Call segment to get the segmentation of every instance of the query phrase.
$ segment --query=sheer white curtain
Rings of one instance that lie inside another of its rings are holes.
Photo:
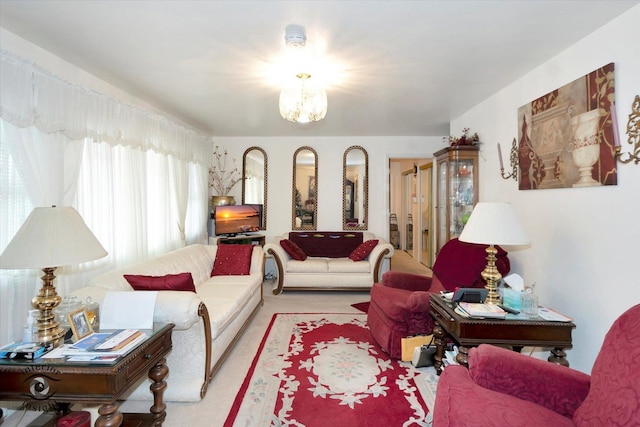
[[[192,186],[198,188],[196,175],[205,176],[207,169],[164,155],[153,152],[144,152],[135,148],[118,146],[114,147],[106,143],[96,143],[86,141],[78,185],[77,199],[74,204],[90,227],[109,253],[106,259],[108,268],[122,266],[149,258],[183,246],[187,243],[186,232],[190,232],[188,243],[205,243],[207,238],[206,231],[207,194],[195,191],[192,197]],[[201,222],[199,227],[186,227],[188,210],[193,220]],[[194,170],[194,180],[192,184],[190,170]]]
[[[185,236],[187,245],[206,242],[208,238],[207,224],[209,211],[208,206],[208,198],[209,194],[208,179],[209,175],[208,168],[204,168],[193,162],[189,164],[189,187],[185,225]],[[203,201],[205,202],[203,207]]]
[[[92,263],[58,268],[56,286],[61,295],[82,286],[88,278],[100,272],[147,258],[190,243],[206,243],[207,190],[206,179],[213,146],[211,139],[155,113],[127,104],[65,81],[41,68],[3,50],[0,66],[0,150],[0,217],[2,221],[0,252],[4,249],[34,206],[70,205],[75,207],[109,253],[107,257]],[[20,338],[20,329],[31,299],[40,287],[39,271],[0,270],[0,344]]]
[[[15,180],[2,182],[2,200],[1,215],[21,220],[9,224],[10,228],[4,229],[0,243],[3,250],[31,211],[32,206],[70,205],[75,195],[77,178],[82,152],[82,141],[73,141],[60,133],[44,134],[32,127],[20,128],[0,119],[0,138],[4,155],[2,164],[3,176],[13,176]],[[10,327],[0,329],[0,344],[17,339],[11,333],[18,334],[26,316],[12,316],[11,308],[21,309],[16,313],[25,313],[30,308],[30,301],[40,288],[42,271],[37,270],[0,270],[0,293],[3,297],[0,309],[0,318]],[[63,267],[56,270],[56,287],[61,290],[68,289],[69,283],[68,271]],[[29,211],[24,209],[26,199],[29,201]]]
[[[21,178],[17,172],[16,161],[11,155],[7,144],[4,123],[0,118],[0,248],[4,249],[33,208]],[[23,307],[19,312],[24,314],[29,307],[31,298],[35,295],[40,275],[37,270],[0,270],[0,332],[0,345],[15,340],[26,317],[22,318],[16,317],[11,309],[12,306]]]
[[[59,132],[74,140],[81,140],[88,136],[94,141],[106,142],[113,145],[123,145],[137,148],[143,151],[152,151],[173,156],[180,159],[208,166],[213,149],[212,139],[167,118],[136,106],[130,105],[80,86],[67,82],[36,65],[1,49],[0,84],[0,116],[9,122],[21,128],[34,126],[42,132],[48,134]]]

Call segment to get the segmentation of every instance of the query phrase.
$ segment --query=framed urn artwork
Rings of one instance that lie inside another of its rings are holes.
[[[614,63],[610,63],[576,80],[526,104],[518,109],[518,157],[521,176],[518,186],[520,190],[587,187],[607,185],[617,185],[617,176],[614,135],[611,115],[612,105],[615,101]]]

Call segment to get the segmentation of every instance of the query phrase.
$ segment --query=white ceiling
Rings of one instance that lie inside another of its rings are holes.
[[[618,0],[376,1],[118,1],[0,0],[0,26],[154,105],[189,124],[215,136],[417,136],[449,134],[449,121],[546,61],[633,6],[640,0]],[[306,27],[308,52],[320,53],[341,71],[328,89],[329,109],[324,121],[302,126],[285,121],[278,115],[278,87],[264,74],[285,51],[284,30],[289,23]]]

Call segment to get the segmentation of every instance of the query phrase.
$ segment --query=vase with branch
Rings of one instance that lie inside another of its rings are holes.
[[[471,135],[468,134],[470,129],[465,127],[462,131],[462,135],[459,137],[450,136],[448,137],[444,137],[444,140],[449,143],[451,147],[460,146],[464,146],[475,145],[479,143],[479,137],[477,133],[474,133]]]
[[[214,194],[211,199],[211,204],[212,208],[222,205],[231,205],[235,204],[234,197],[228,195],[231,190],[242,178],[241,174],[237,167],[235,159],[229,161],[227,150],[216,145],[213,154],[213,164],[209,169],[209,186]]]

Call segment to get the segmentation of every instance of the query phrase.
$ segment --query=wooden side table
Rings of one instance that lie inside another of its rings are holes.
[[[243,244],[258,245],[263,247],[265,243],[265,236],[258,234],[248,234],[246,235],[239,235],[231,237],[217,237],[217,244]]]
[[[145,331],[151,337],[113,364],[104,364],[67,362],[63,359],[39,359],[28,361],[0,359],[0,400],[26,401],[29,408],[36,410],[46,410],[60,405],[68,409],[69,403],[97,403],[101,405],[95,425],[99,427],[109,427],[124,424],[161,426],[166,416],[163,394],[167,386],[164,379],[168,373],[165,356],[171,351],[173,324],[155,324],[153,330]],[[154,400],[149,414],[121,414],[118,409],[117,400],[146,373],[153,382],[150,387]]]
[[[444,357],[445,339],[448,334],[459,346],[459,351],[455,361],[467,367],[468,357],[468,349],[483,343],[509,346],[519,352],[524,346],[544,347],[552,347],[551,354],[548,359],[552,363],[569,366],[564,349],[572,347],[572,341],[571,332],[576,326],[573,322],[567,322],[547,321],[541,318],[528,320],[512,319],[476,319],[464,317],[455,312],[451,304],[447,302],[438,294],[430,294],[430,313],[435,319],[434,333],[436,346],[436,354],[434,358],[434,365],[438,375],[442,372],[442,361]]]

